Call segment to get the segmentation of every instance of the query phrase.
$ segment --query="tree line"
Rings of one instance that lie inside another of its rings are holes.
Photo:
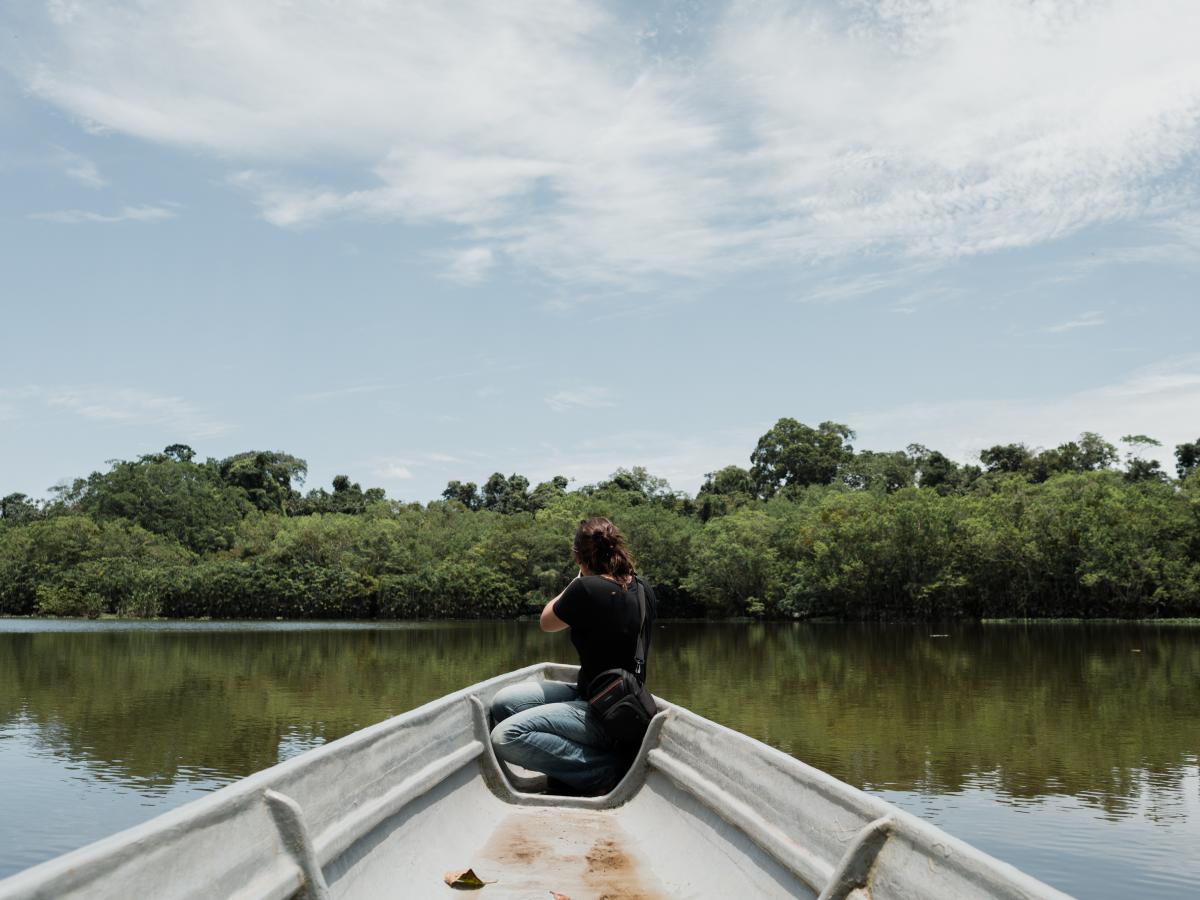
[[[694,497],[641,468],[619,469],[606,480],[573,488],[564,475],[533,485],[523,475],[495,473],[482,484],[451,480],[439,500],[423,504],[396,500],[339,474],[330,487],[302,491],[308,464],[290,453],[257,450],[200,462],[192,448],[179,443],[56,487],[43,502],[15,492],[0,499],[0,614],[254,618],[334,618],[513,617],[533,613],[574,574],[567,549],[576,523],[586,515],[607,514],[628,534],[640,571],[656,585],[663,616],[939,620],[1002,617],[1162,617],[1200,614],[1200,440],[1176,446],[1174,474],[1146,453],[1159,443],[1146,435],[1125,435],[1122,451],[1094,432],[1047,450],[1012,442],[983,450],[977,464],[961,464],[918,443],[893,452],[855,451],[853,429],[834,421],[812,426],[784,417],[756,442],[747,467],[731,465],[708,474]]]

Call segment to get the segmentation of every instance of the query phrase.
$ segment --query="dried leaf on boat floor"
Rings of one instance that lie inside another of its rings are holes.
[[[448,872],[443,876],[446,884],[455,889],[468,890],[476,890],[494,882],[482,880],[470,867],[464,870],[455,870]]]

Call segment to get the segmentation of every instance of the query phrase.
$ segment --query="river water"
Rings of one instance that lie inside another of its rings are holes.
[[[1068,892],[1087,899],[1200,897],[1200,627],[1132,625],[1004,625],[936,627],[713,623],[666,623],[655,629],[650,668],[652,690],[880,796]],[[574,661],[566,635],[542,635],[532,623],[100,623],[0,619],[0,878],[147,818],[283,759],[484,678],[540,660]]]

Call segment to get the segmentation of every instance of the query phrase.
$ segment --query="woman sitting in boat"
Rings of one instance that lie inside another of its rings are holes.
[[[495,724],[490,739],[499,759],[548,775],[550,792],[589,795],[603,794],[613,787],[627,769],[636,744],[618,742],[588,702],[588,692],[597,676],[621,669],[645,679],[645,664],[656,607],[656,599],[652,588],[634,574],[634,562],[622,533],[608,518],[596,517],[582,521],[573,539],[573,555],[580,573],[561,593],[546,604],[539,619],[542,631],[555,632],[570,628],[570,638],[579,655],[581,665],[577,684],[531,680],[499,690],[490,706]],[[640,633],[644,635],[640,665],[635,658]],[[644,608],[638,597],[639,583],[643,592]]]

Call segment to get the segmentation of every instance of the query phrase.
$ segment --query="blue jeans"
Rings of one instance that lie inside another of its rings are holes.
[[[581,698],[575,685],[557,682],[527,681],[506,687],[497,692],[491,704],[492,717],[496,724],[491,733],[491,742],[497,756],[506,762],[542,773],[584,792],[604,790],[614,785],[624,772],[627,762],[625,755],[619,752],[590,711],[587,702]]]

